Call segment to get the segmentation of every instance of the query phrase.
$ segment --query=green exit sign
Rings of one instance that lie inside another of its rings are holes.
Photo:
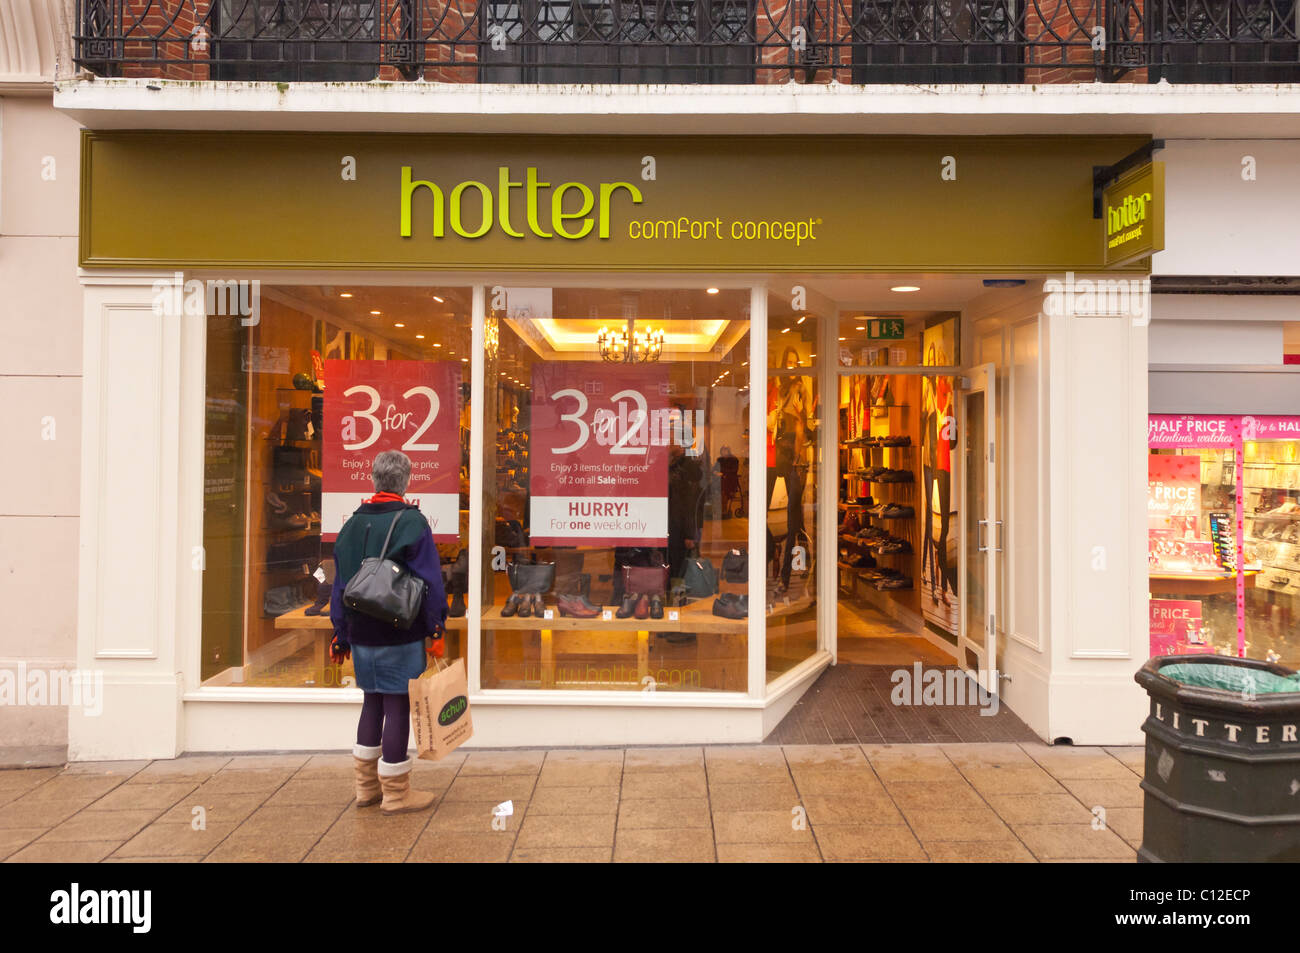
[[[879,340],[900,340],[904,338],[904,320],[900,318],[880,318],[868,320],[866,324],[868,339]]]

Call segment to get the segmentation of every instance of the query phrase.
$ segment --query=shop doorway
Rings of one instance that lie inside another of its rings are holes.
[[[953,495],[954,377],[886,364],[888,353],[883,347],[877,357],[883,363],[838,373],[837,507],[838,589],[837,661],[841,664],[880,665],[953,665],[959,624],[958,544],[961,528]]]

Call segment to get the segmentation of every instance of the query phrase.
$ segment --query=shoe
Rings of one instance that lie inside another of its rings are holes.
[[[634,610],[634,617],[639,620],[643,620],[649,617],[649,600],[647,594],[639,594]]]
[[[581,618],[592,618],[600,614],[600,608],[593,605],[581,594],[571,595],[556,595],[556,604],[561,616]]]
[[[501,617],[508,618],[525,614],[520,611],[524,606],[526,602],[526,598],[525,594],[513,592],[501,609]]]
[[[624,596],[622,603],[619,608],[615,613],[615,617],[619,619],[625,619],[632,616],[636,608],[638,599],[635,594],[628,594]]]
[[[728,619],[739,620],[747,618],[748,610],[747,597],[739,597],[731,593],[724,593],[714,601],[712,614]]]
[[[466,612],[466,601],[463,593],[457,592],[452,595],[449,608],[448,617],[453,618],[460,618],[465,616]]]
[[[901,576],[882,578],[874,584],[878,590],[896,590],[911,589],[913,584],[910,578]]]
[[[377,771],[378,764],[383,749],[379,746],[369,747],[358,745],[354,745],[354,771],[356,798],[356,806],[359,808],[371,806],[380,802],[382,798],[382,791]]]
[[[892,435],[879,438],[879,446],[884,447],[906,447],[911,446],[912,441],[910,435]]]
[[[915,475],[909,470],[899,469],[886,469],[876,478],[876,482],[883,483],[900,483],[915,482]]]
[[[662,595],[656,594],[649,598],[649,615],[651,619],[661,620],[664,616],[664,605]]]
[[[903,555],[912,553],[912,548],[909,542],[903,539],[892,539],[880,544],[876,549],[876,553],[887,555]]]
[[[543,596],[539,593],[532,593],[530,599],[532,614],[535,618],[544,618],[546,608]]]
[[[419,811],[429,808],[437,798],[435,794],[410,789],[410,781],[412,761],[408,760],[393,765],[381,759],[376,762],[378,779],[382,792],[381,812],[388,816]]]
[[[861,527],[860,521],[857,514],[850,510],[846,515],[844,520],[839,529],[840,535],[851,535]]]
[[[304,614],[308,616],[317,616],[321,614],[323,608],[329,603],[332,591],[332,586],[327,583],[320,583],[317,592],[316,601],[309,607],[304,610]]]
[[[878,514],[881,518],[888,519],[914,518],[915,514],[914,508],[910,505],[890,503],[883,506]]]

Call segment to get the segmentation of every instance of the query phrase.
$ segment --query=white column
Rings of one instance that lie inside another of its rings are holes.
[[[202,416],[182,418],[182,318],[154,310],[154,280],[172,281],[172,274],[84,274],[84,364],[79,583],[76,656],[78,668],[103,689],[95,705],[72,706],[69,716],[69,759],[74,760],[163,758],[178,755],[183,743],[181,694],[183,689],[182,615],[177,592],[193,590],[192,520],[183,520],[182,445],[203,422]]]
[[[748,695],[752,698],[763,698],[766,687],[766,453],[766,405],[768,330],[766,288],[759,286],[751,287],[750,308],[749,502],[748,523],[749,623],[748,630]]]
[[[1146,714],[1145,696],[1132,677],[1148,655],[1146,508],[1147,327],[1144,321],[1126,315],[1080,316],[1049,314],[1047,320],[1049,444],[1048,477],[1050,500],[1050,674],[1048,738],[1069,737],[1077,744],[1141,743],[1140,726]]]
[[[483,561],[484,451],[485,440],[484,405],[487,391],[485,351],[486,289],[482,284],[475,284],[472,291],[471,402],[470,466],[468,547],[470,552],[468,582],[469,591],[466,602],[466,661],[469,692],[474,693],[481,689],[481,618]]]

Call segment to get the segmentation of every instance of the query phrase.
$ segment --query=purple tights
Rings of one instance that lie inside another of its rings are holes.
[[[382,745],[382,758],[386,763],[397,764],[407,760],[410,723],[410,707],[408,694],[393,694],[365,693],[357,733],[357,744],[367,747]]]

